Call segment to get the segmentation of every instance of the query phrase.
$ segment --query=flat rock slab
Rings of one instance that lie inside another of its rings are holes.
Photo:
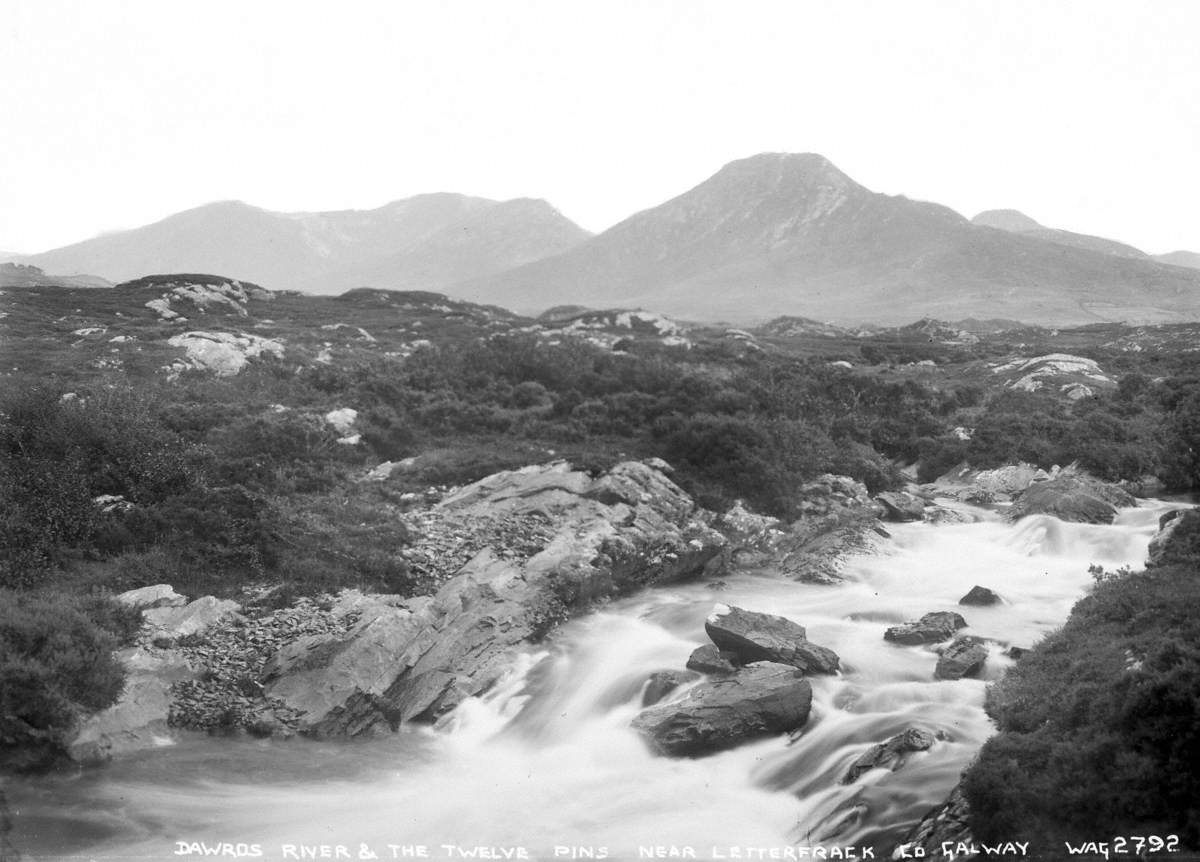
[[[938,660],[935,670],[935,678],[943,680],[956,680],[978,672],[982,667],[988,656],[988,649],[983,639],[971,636],[962,636],[953,641],[944,651]]]
[[[173,643],[181,638],[200,633],[210,626],[230,616],[236,615],[241,609],[240,605],[230,600],[221,600],[211,596],[206,596],[179,607],[156,607],[144,612],[144,619],[151,631],[151,639],[156,642],[163,641]]]
[[[1118,486],[1103,482],[1085,474],[1064,470],[1050,480],[1032,484],[1018,495],[1006,516],[1011,522],[1032,514],[1049,515],[1068,522],[1110,524],[1115,519],[1118,507],[1131,507],[1136,505],[1136,499]]]
[[[791,731],[803,726],[811,712],[812,686],[799,669],[788,665],[764,662],[748,666],[731,675],[712,679],[693,688],[683,700],[651,707],[638,715],[631,723],[659,753],[673,756],[699,756],[733,747],[756,738]]]
[[[887,491],[879,494],[873,499],[883,507],[886,519],[895,522],[911,522],[923,520],[925,516],[925,504],[921,498],[903,491]]]
[[[967,623],[962,616],[954,612],[934,612],[923,615],[920,619],[889,628],[885,632],[883,639],[903,645],[917,645],[941,642],[950,639],[958,629],[966,627]]]
[[[833,651],[809,642],[804,627],[784,617],[749,611],[719,604],[705,622],[706,633],[718,648],[736,655],[739,664],[748,664],[759,661],[775,662],[792,666],[809,673],[836,673],[840,663],[839,657]]]
[[[168,584],[158,584],[124,592],[116,596],[115,600],[120,603],[141,610],[146,610],[163,607],[180,607],[187,604],[187,598],[177,592]]]
[[[902,767],[907,760],[910,753],[928,750],[935,742],[935,736],[927,731],[916,728],[910,728],[884,742],[874,746],[863,754],[851,765],[843,779],[842,784],[853,783],[864,774],[874,769],[885,768],[895,771]]]

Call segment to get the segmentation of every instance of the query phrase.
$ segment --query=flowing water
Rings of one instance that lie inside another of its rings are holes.
[[[934,681],[935,652],[928,648],[895,646],[881,639],[885,627],[935,610],[958,609],[971,625],[965,632],[1025,647],[1065,620],[1072,605],[1092,584],[1088,564],[1140,567],[1163,505],[1145,503],[1110,526],[1075,525],[1036,515],[1011,526],[980,510],[981,522],[950,526],[900,525],[883,554],[855,559],[839,587],[803,585],[762,574],[729,576],[723,590],[697,583],[647,591],[562,627],[549,644],[520,656],[505,681],[482,699],[468,701],[438,728],[409,729],[373,741],[328,743],[192,737],[92,772],[14,782],[7,788],[16,823],[12,842],[30,859],[178,859],[216,848],[221,856],[261,853],[262,858],[581,858],[736,858],[780,858],[781,847],[873,846],[880,857],[931,807],[943,799],[992,729],[982,707],[986,683],[1011,664],[994,644],[983,679]],[[692,649],[706,641],[703,622],[717,602],[788,617],[806,626],[810,640],[833,649],[843,658],[840,676],[813,678],[814,712],[801,734],[763,740],[695,761],[655,757],[629,728],[649,673],[682,668]],[[921,727],[941,736],[930,751],[916,754],[898,771],[873,770],[847,786],[840,779],[858,755],[908,727]],[[975,583],[991,587],[1007,601],[991,608],[957,608],[957,602]]]

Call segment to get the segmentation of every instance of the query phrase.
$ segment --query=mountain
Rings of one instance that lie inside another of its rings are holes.
[[[1143,259],[1150,258],[1145,252],[1123,243],[1105,238],[1046,227],[1016,210],[989,210],[976,215],[972,220],[973,224],[990,227],[1034,237],[1069,246],[1124,257]]]
[[[154,273],[223,271],[274,289],[291,288],[331,293],[361,284],[355,272],[367,274],[381,286],[414,283],[416,272],[424,289],[439,286],[441,277],[455,281],[501,270],[562,251],[590,235],[542,201],[500,201],[443,193],[411,197],[376,209],[305,213],[276,213],[236,201],[213,203],[177,214],[147,226],[97,237],[77,244],[19,259],[48,271],[97,273],[116,282]]]
[[[1197,317],[1200,276],[1144,258],[1116,256],[1033,236],[976,225],[944,206],[871,192],[816,154],[764,154],[730,163],[700,185],[663,204],[637,214],[572,249],[510,271],[464,282],[446,292],[531,313],[562,304],[645,308],[682,318],[750,322],[787,314],[837,322],[906,323],[922,315],[947,319],[998,317],[1059,324],[1120,319],[1154,321]]]
[[[1185,251],[1177,251],[1159,255],[1154,255],[1154,259],[1162,263],[1177,266],[1200,269],[1200,253]]]

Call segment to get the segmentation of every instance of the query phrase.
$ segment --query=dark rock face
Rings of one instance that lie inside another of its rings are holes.
[[[916,728],[910,728],[888,740],[873,747],[856,759],[843,779],[842,784],[850,784],[872,769],[885,768],[895,771],[902,767],[907,760],[907,755],[913,752],[924,751],[932,747],[935,741],[935,736],[927,731]]]
[[[945,680],[956,680],[980,670],[988,655],[988,650],[983,639],[971,636],[963,636],[954,640],[944,651],[938,661],[935,670],[935,678]]]
[[[651,707],[637,716],[631,724],[661,753],[674,756],[698,756],[733,747],[753,738],[791,731],[804,725],[810,713],[812,696],[811,684],[804,678],[802,672],[791,666],[764,662],[745,667],[730,675],[713,679],[692,689],[683,701]]]
[[[1160,518],[1159,531],[1151,540],[1148,550],[1148,566],[1162,566],[1177,562],[1183,562],[1195,554],[1195,549],[1200,548],[1200,508],[1169,511]]]
[[[783,617],[748,611],[735,607],[718,606],[718,610],[707,619],[705,626],[706,632],[719,649],[736,654],[738,663],[749,664],[760,660],[791,665],[809,673],[836,673],[840,659],[833,651],[808,642],[805,628]]]
[[[929,811],[906,838],[904,842],[910,855],[916,856],[919,847],[926,859],[941,855],[942,842],[949,842],[955,845],[962,843],[970,845],[973,841],[969,825],[970,810],[960,781],[945,802]]]
[[[977,606],[989,606],[1001,603],[1002,599],[998,594],[988,588],[976,585],[958,601],[960,605]]]
[[[874,499],[884,508],[886,520],[898,522],[907,522],[924,520],[924,501],[912,494],[901,491],[887,491],[876,495]]]
[[[958,629],[966,627],[967,623],[958,613],[941,611],[925,614],[919,620],[888,628],[883,636],[885,640],[905,645],[914,645],[935,643],[950,639]]]
[[[1069,522],[1104,524],[1112,523],[1118,507],[1136,506],[1136,500],[1127,492],[1115,485],[1102,482],[1088,475],[1068,468],[1046,481],[1032,484],[1017,496],[1007,515],[1009,520],[1014,521],[1026,516],[1036,514],[1050,515]]]
[[[415,608],[382,607],[368,614],[346,633],[304,639],[282,649],[265,672],[266,693],[301,714],[299,731],[316,735],[360,735],[414,720],[432,720],[494,684],[508,669],[512,648],[541,637],[558,623],[588,608],[594,601],[648,585],[702,575],[724,548],[725,538],[693,518],[694,502],[653,464],[623,462],[596,480],[562,462],[495,474],[456,492],[437,505],[463,517],[541,514],[554,526],[545,548],[525,560],[509,560],[488,547],[476,555],[427,602]]]
[[[706,644],[693,651],[686,664],[687,669],[706,674],[722,674],[733,673],[738,668],[733,662],[733,654],[721,651],[714,644]]]
[[[689,683],[699,678],[700,674],[693,672],[668,670],[652,673],[643,694],[642,706],[654,706],[682,685]]]

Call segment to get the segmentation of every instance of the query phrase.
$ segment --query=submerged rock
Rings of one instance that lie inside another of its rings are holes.
[[[915,645],[935,643],[950,639],[958,629],[966,627],[967,623],[962,616],[954,612],[939,611],[925,614],[919,620],[904,623],[887,629],[884,635],[885,640],[905,645]]]
[[[446,496],[435,508],[459,519],[538,516],[550,526],[546,544],[526,559],[508,559],[489,547],[477,552],[427,603],[411,608],[389,608],[346,631],[304,640],[284,649],[267,670],[266,694],[301,712],[299,731],[319,735],[358,735],[416,720],[434,720],[468,697],[485,691],[510,669],[513,648],[538,639],[563,620],[590,607],[593,602],[651,584],[701,576],[719,556],[726,540],[694,517],[693,500],[654,466],[640,462],[625,462],[595,479],[560,462],[492,475]]]
[[[961,636],[948,645],[939,658],[935,670],[935,678],[943,680],[956,680],[979,671],[988,657],[988,649],[983,639],[972,636]]]
[[[840,660],[832,650],[810,643],[803,627],[783,617],[748,611],[740,608],[718,605],[716,611],[706,619],[705,630],[716,646],[723,651],[734,653],[739,664],[766,661],[791,665],[809,673],[836,673]]]
[[[917,728],[910,728],[888,740],[873,747],[859,756],[849,768],[842,781],[843,785],[853,783],[866,773],[874,769],[885,768],[896,771],[906,763],[910,753],[929,750],[935,742],[934,734]]]
[[[999,595],[990,589],[976,584],[973,588],[958,601],[959,605],[978,606],[989,606],[1001,603],[1002,599]]]
[[[631,724],[661,753],[673,756],[698,756],[729,748],[758,737],[787,732],[803,726],[811,712],[812,686],[799,670],[791,666],[765,662],[747,666],[728,676],[716,678],[694,687],[683,700],[651,707],[638,715]]]

